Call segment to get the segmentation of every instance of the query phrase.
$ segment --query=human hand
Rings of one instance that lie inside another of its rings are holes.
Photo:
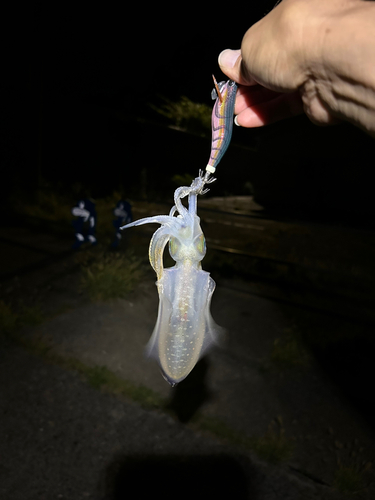
[[[324,86],[319,79],[324,73],[326,60],[324,50],[325,37],[332,23],[332,19],[344,10],[358,4],[358,0],[345,0],[341,3],[336,0],[302,2],[298,0],[283,0],[278,6],[248,30],[242,41],[241,50],[224,50],[219,57],[219,65],[224,73],[239,84],[235,108],[236,124],[246,127],[257,127],[305,112],[312,122],[321,125],[335,124],[343,118],[324,100]]]

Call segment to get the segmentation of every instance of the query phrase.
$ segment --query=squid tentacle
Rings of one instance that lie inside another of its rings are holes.
[[[149,223],[158,223],[164,225],[168,225],[173,224],[173,221],[171,221],[172,217],[165,215],[159,215],[157,216],[147,217],[130,223],[120,227],[120,230],[126,229],[128,228],[146,224]]]
[[[188,211],[184,206],[180,200],[190,194],[191,190],[191,188],[186,186],[182,186],[176,190],[174,196],[175,206],[179,214],[183,217],[187,216],[188,212]]]

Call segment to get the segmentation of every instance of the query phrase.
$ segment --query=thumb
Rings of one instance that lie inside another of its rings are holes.
[[[240,49],[236,50],[226,49],[220,53],[218,63],[222,72],[232,80],[239,84],[246,85],[251,85],[255,83],[251,77],[248,77],[244,74],[242,58]]]

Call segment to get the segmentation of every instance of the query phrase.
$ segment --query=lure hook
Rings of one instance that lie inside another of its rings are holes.
[[[223,102],[223,98],[216,80],[214,75],[212,73],[212,79],[213,77],[214,84],[218,97],[220,101],[221,104]]]

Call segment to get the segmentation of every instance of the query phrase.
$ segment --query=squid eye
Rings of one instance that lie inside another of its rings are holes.
[[[205,255],[206,251],[206,244],[205,239],[203,234],[202,234],[198,236],[195,241],[195,247],[196,249],[200,254]]]
[[[175,237],[171,237],[169,241],[169,251],[172,258],[174,258],[178,252],[181,246],[181,245],[180,241],[176,238]]]

